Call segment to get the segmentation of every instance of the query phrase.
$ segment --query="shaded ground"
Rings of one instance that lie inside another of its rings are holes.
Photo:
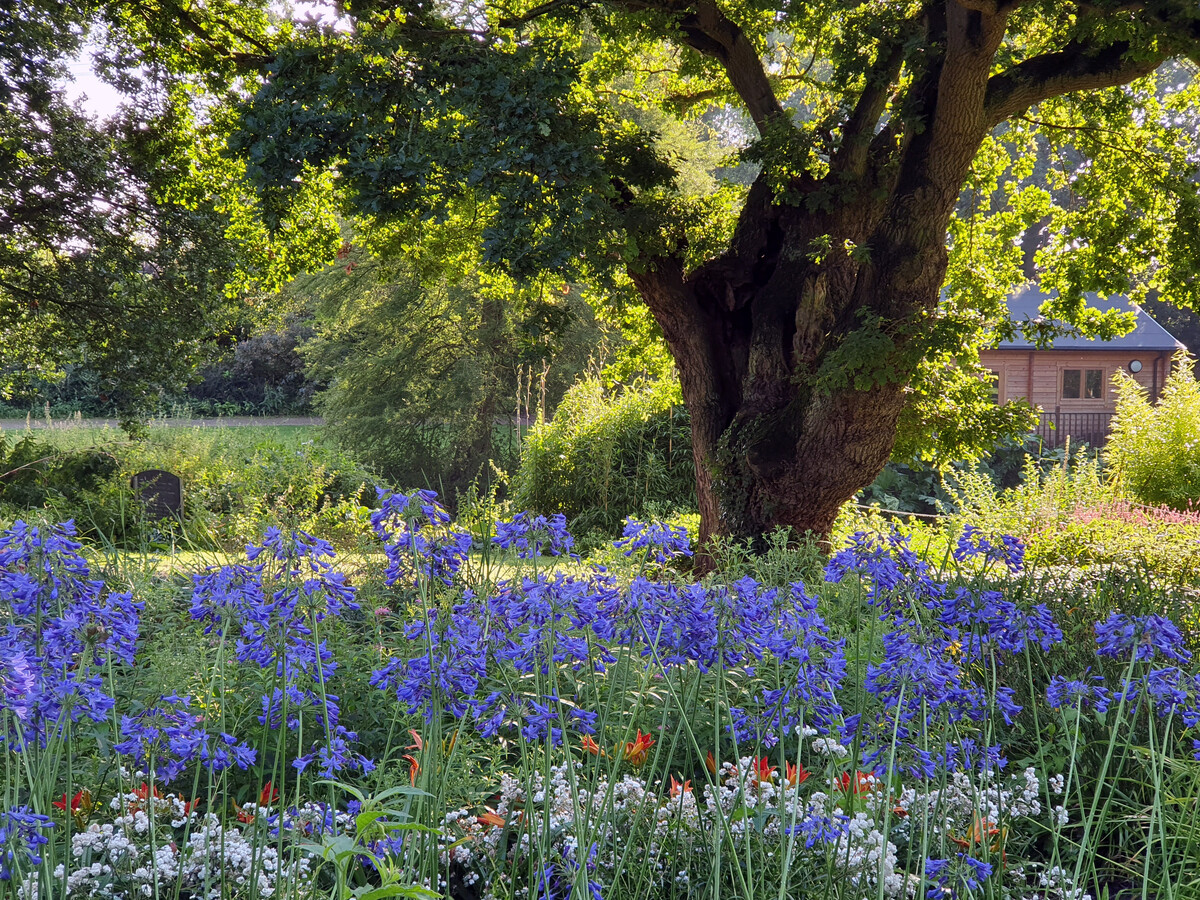
[[[325,424],[321,417],[268,417],[234,416],[224,417],[173,419],[152,419],[150,425],[166,427],[258,427],[281,426],[315,426]],[[119,428],[119,421],[114,419],[76,419],[68,418],[49,422],[37,419],[0,419],[0,430],[23,430],[28,427],[37,430],[52,430],[80,428]]]

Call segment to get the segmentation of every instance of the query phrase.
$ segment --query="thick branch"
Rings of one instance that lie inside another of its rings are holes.
[[[557,11],[563,8],[577,7],[581,5],[575,0],[549,0],[520,15],[500,18],[497,22],[497,26],[507,28],[515,28]]]
[[[1161,54],[1131,53],[1132,46],[1125,42],[1117,42],[1099,50],[1094,50],[1079,42],[1071,42],[1063,50],[1032,57],[989,79],[985,104],[985,117],[989,128],[1025,111],[1031,106],[1050,98],[1077,91],[1102,89],[1127,83],[1154,71],[1166,58]]]
[[[842,130],[842,144],[832,167],[854,176],[861,175],[867,163],[869,146],[875,133],[875,128],[886,108],[892,86],[899,74],[904,59],[903,48],[899,43],[886,52],[881,47],[879,55],[867,74],[865,86],[851,115]]]
[[[658,2],[654,0],[615,0],[614,5],[632,11],[652,11],[676,16],[683,44],[720,62],[724,68],[734,90],[742,101],[760,133],[765,133],[773,121],[786,119],[786,113],[772,87],[757,49],[737,24],[724,14],[713,0],[702,0],[692,3],[669,0]]]
[[[772,87],[762,64],[758,50],[737,25],[724,14],[712,0],[701,0],[693,12],[682,17],[679,23],[686,43],[700,52],[715,58],[722,63],[734,89],[742,100],[760,133],[765,133],[772,122],[785,118],[786,114]]]

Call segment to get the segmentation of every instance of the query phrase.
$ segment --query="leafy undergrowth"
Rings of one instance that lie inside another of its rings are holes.
[[[1022,543],[970,530],[946,548],[953,570],[938,574],[900,539],[858,534],[826,564],[785,544],[753,561],[730,550],[722,573],[696,584],[672,573],[689,551],[683,527],[630,522],[610,557],[624,560],[619,574],[569,558],[574,544],[561,519],[522,515],[495,524],[490,541],[455,527],[430,494],[386,495],[371,521],[384,547],[349,578],[330,544],[303,533],[272,530],[244,558],[183,577],[125,570],[95,581],[67,527],[14,527],[0,539],[0,701],[5,751],[0,897],[128,898],[573,897],[1074,898],[1130,895],[1198,897],[1196,794],[1200,686],[1186,633],[1161,614],[1154,584],[1070,585],[1023,569]]]
[[[324,439],[319,428],[295,426],[222,428],[151,426],[144,440],[132,441],[120,432],[109,428],[64,428],[0,436],[0,522],[11,522],[36,507],[61,520],[72,519],[89,539],[124,549],[212,550],[240,548],[247,534],[256,534],[269,525],[318,531],[346,548],[370,533],[365,505],[376,502],[372,474]],[[129,483],[132,474],[151,469],[163,469],[181,477],[183,512],[181,520],[148,521]]]

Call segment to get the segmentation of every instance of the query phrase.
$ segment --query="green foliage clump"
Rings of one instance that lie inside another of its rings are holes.
[[[92,538],[129,548],[166,540],[202,548],[238,547],[270,525],[304,529],[346,544],[368,529],[365,505],[374,501],[375,476],[342,451],[322,440],[319,431],[311,428],[196,428],[150,427],[145,440],[129,441],[112,429],[69,428],[48,430],[45,438],[23,437],[5,457],[0,437],[0,474],[11,473],[0,480],[0,522],[29,517],[31,509],[45,509],[50,518],[75,520],[80,531]],[[162,469],[180,476],[183,488],[183,520],[147,522],[129,482],[133,474],[150,469]]]
[[[1187,510],[1200,500],[1200,385],[1185,357],[1177,362],[1166,381],[1161,399],[1156,406],[1150,403],[1143,388],[1121,372],[1115,377],[1118,400],[1110,441],[1106,449],[1106,458],[1120,484],[1130,495],[1143,503]]]
[[[1026,544],[1026,563],[1033,568],[1071,570],[1075,577],[1108,579],[1115,575],[1145,577],[1164,588],[1194,584],[1200,571],[1200,515],[1138,503],[1124,492],[1121,478],[1105,471],[1100,457],[1080,453],[1044,470],[1032,456],[1027,460],[1020,484],[1002,490],[983,472],[957,472],[946,480],[954,511],[948,522],[954,534],[969,524],[992,536],[1011,534]]]
[[[650,504],[658,510],[695,509],[694,468],[690,439],[690,420],[683,406],[678,384],[674,379],[648,380],[607,392],[599,380],[590,377],[571,388],[558,406],[553,419],[534,428],[527,438],[515,482],[515,506],[541,513],[562,513],[570,520],[572,529],[580,536],[590,531],[616,533],[626,515],[644,516]]]
[[[75,501],[117,471],[119,465],[115,456],[97,447],[62,451],[28,433],[15,441],[0,432],[0,502],[22,507],[40,507],[51,501]]]

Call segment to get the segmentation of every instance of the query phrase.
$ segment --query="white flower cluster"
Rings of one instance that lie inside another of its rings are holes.
[[[276,843],[264,828],[245,832],[238,828],[225,828],[215,814],[200,816],[191,804],[175,794],[161,795],[143,790],[114,798],[111,804],[114,815],[110,822],[94,822],[71,836],[70,868],[60,864],[53,873],[54,881],[42,891],[35,874],[27,879],[18,891],[18,900],[80,900],[100,897],[104,900],[127,900],[175,893],[177,888],[192,896],[213,900],[246,896],[273,897],[281,881],[307,884],[311,866],[309,856],[284,849],[289,858],[281,865]],[[302,889],[300,897],[312,895]]]
[[[1009,842],[1022,826],[1046,814],[1045,793],[1062,793],[1062,776],[1042,781],[1032,767],[1005,777],[997,773],[955,773],[941,789],[889,788],[888,782],[865,773],[839,774],[842,747],[819,737],[812,748],[829,762],[822,776],[772,764],[770,760],[748,757],[720,764],[711,783],[695,789],[674,779],[655,790],[631,773],[611,779],[578,761],[553,767],[546,778],[535,772],[526,784],[511,775],[502,775],[495,808],[481,815],[462,808],[444,817],[442,860],[485,899],[503,896],[529,897],[536,893],[530,886],[511,883],[509,873],[529,871],[520,861],[538,854],[538,871],[551,862],[565,878],[586,865],[588,878],[607,885],[622,865],[651,866],[648,876],[684,889],[696,878],[695,866],[710,866],[716,842],[732,842],[736,848],[753,841],[769,860],[792,854],[792,871],[807,864],[836,878],[839,897],[908,900],[923,893],[919,871],[907,871],[901,860],[923,860],[931,847],[993,861],[998,895],[1008,900],[1028,900],[1031,890],[1044,900],[1090,900],[1063,871],[1020,866],[1017,859],[999,863],[1017,843]]]

